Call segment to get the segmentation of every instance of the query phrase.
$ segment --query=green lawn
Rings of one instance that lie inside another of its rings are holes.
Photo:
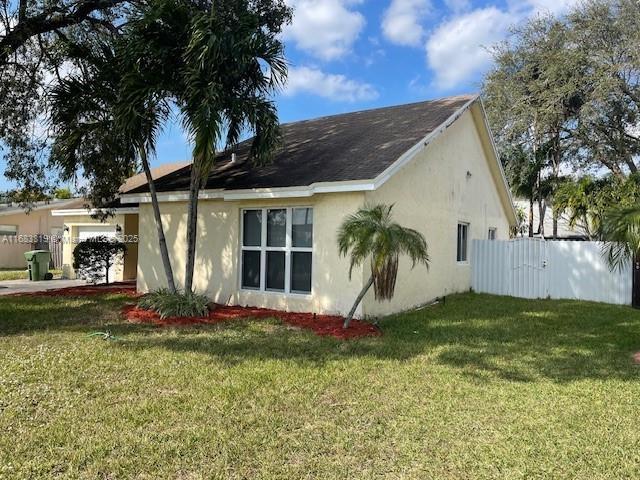
[[[630,359],[640,347],[640,313],[629,308],[568,301],[531,301],[469,294],[448,297],[446,304],[383,320],[384,337],[343,342],[292,329],[273,321],[232,323],[210,327],[166,329],[123,324],[118,315],[124,297],[114,296],[74,299],[0,298],[0,478],[110,478],[329,479],[636,478],[640,476],[640,371]],[[117,338],[114,342],[86,336],[92,331],[109,329]]]
[[[0,281],[7,281],[23,279],[27,279],[27,273],[26,269],[8,269],[0,268]],[[62,272],[61,270],[49,270],[54,276],[54,278],[60,276]]]

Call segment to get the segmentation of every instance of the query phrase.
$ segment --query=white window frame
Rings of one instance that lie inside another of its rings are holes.
[[[298,296],[309,297],[313,292],[314,254],[313,256],[314,234],[312,232],[312,247],[293,247],[292,242],[292,213],[294,209],[309,209],[313,210],[313,206],[297,205],[292,206],[247,207],[240,210],[240,252],[238,276],[239,290],[291,296]],[[305,292],[291,290],[291,272],[292,256],[293,252],[306,252],[311,253],[311,291]],[[285,281],[284,290],[268,289],[266,285],[266,268],[267,254],[271,251],[285,252]],[[267,246],[267,214],[268,210],[286,210],[286,238],[284,247],[275,247]],[[247,287],[243,285],[243,251],[260,251],[260,288]],[[244,215],[246,211],[261,211],[261,246],[244,246]],[[315,215],[312,229],[315,231]]]
[[[18,234],[19,230],[18,225],[12,224],[0,224],[0,236],[5,236],[16,237]],[[4,231],[4,227],[5,229],[6,227],[13,228],[15,228],[15,233],[8,233]]]
[[[470,240],[469,236],[470,232],[470,222],[458,221],[456,225],[456,263],[460,265],[469,265],[469,246]],[[460,239],[459,228],[461,225],[466,227],[466,231],[465,260],[458,260],[458,243]]]
[[[496,240],[497,238],[497,228],[495,227],[489,227],[488,230],[488,237],[487,235],[488,240]]]

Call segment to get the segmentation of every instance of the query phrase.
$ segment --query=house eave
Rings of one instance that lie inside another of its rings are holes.
[[[66,209],[52,210],[51,215],[60,217],[65,216],[90,216],[97,215],[105,213],[118,214],[137,214],[139,211],[138,207],[124,207],[126,208],[108,209],[87,209],[83,208],[79,209]]]

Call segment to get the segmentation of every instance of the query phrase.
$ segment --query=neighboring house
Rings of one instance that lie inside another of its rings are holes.
[[[26,269],[26,261],[24,257],[24,253],[35,248],[43,248],[48,237],[58,237],[62,234],[63,224],[62,219],[52,216],[52,211],[57,208],[63,208],[76,202],[76,199],[65,199],[34,203],[29,211],[17,204],[0,204],[0,268],[7,268]]]
[[[566,215],[560,215],[557,221],[557,235],[555,239],[562,240],[590,240],[584,229],[579,224],[574,227],[570,225]],[[540,223],[540,211],[536,201],[533,211],[533,236],[548,239],[553,239],[553,208],[549,205],[545,208],[544,221],[544,235],[538,234]],[[528,200],[523,200],[517,199],[514,203],[517,209],[523,213],[524,217],[520,226],[519,232],[519,236],[529,236],[529,217],[530,209]]]
[[[123,262],[116,264],[110,274],[110,280],[117,281],[136,280],[138,257],[138,206],[134,204],[128,204],[124,205],[118,200],[111,205],[109,209],[110,215],[103,221],[96,217],[96,213],[101,213],[94,209],[87,209],[83,199],[79,199],[76,204],[52,211],[55,218],[59,218],[64,229],[62,260],[63,278],[76,278],[76,273],[73,267],[73,250],[79,242],[93,237],[104,236],[109,238],[120,237],[126,242],[127,250]],[[189,165],[188,161],[162,165],[152,170],[152,178],[159,178],[170,173]],[[145,174],[138,174],[128,179],[120,188],[120,194],[126,193],[130,190],[147,184]]]
[[[479,96],[457,96],[426,102],[344,114],[282,125],[283,143],[272,164],[254,168],[247,160],[250,143],[243,142],[231,153],[221,154],[200,196],[194,288],[217,302],[321,313],[347,313],[370,273],[368,265],[355,270],[349,280],[349,259],[339,257],[336,239],[338,228],[345,217],[364,205],[382,202],[395,204],[393,216],[401,224],[424,233],[428,244],[432,267],[417,266],[413,271],[407,259],[402,257],[395,298],[391,302],[377,303],[369,292],[357,314],[373,316],[409,309],[446,294],[468,290],[471,284],[470,257],[472,239],[509,238],[509,229],[517,223],[511,197],[490,134]],[[179,285],[184,283],[189,166],[160,178],[156,183],[174,274]],[[121,202],[139,205],[139,246],[137,287],[144,292],[166,286],[148,188],[146,184],[121,195]]]

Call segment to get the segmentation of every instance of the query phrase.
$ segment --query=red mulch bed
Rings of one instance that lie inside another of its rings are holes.
[[[129,322],[138,323],[149,323],[162,326],[178,325],[182,326],[202,324],[214,324],[242,318],[278,318],[286,324],[310,330],[321,336],[330,336],[341,339],[346,339],[381,335],[380,330],[371,324],[357,320],[353,320],[348,329],[344,330],[342,326],[344,318],[339,316],[321,315],[315,315],[311,313],[298,313],[258,308],[219,305],[205,317],[172,317],[161,319],[156,312],[142,309],[134,305],[128,305],[123,308],[123,313]]]
[[[70,297],[109,294],[125,294],[132,297],[137,296],[135,283],[115,283],[107,285],[97,284],[99,285],[91,285],[72,287],[68,287],[36,292],[21,292],[9,295],[18,296],[49,297],[60,296]]]

